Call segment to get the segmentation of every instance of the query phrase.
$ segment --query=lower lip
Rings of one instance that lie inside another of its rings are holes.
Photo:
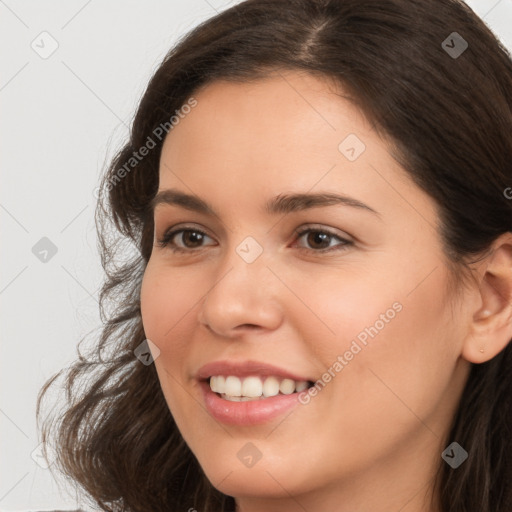
[[[236,402],[223,399],[216,393],[212,391],[208,382],[202,381],[198,384],[200,384],[207,410],[215,419],[226,424],[246,426],[265,423],[279,416],[299,403],[298,398],[299,393],[294,393],[287,395],[280,394],[273,397],[257,400]]]

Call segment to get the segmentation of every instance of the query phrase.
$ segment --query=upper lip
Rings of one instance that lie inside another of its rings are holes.
[[[315,381],[313,379],[295,374],[285,369],[263,362],[249,360],[236,362],[235,361],[222,360],[209,363],[201,367],[196,374],[197,380],[206,380],[210,377],[219,375],[244,377],[247,376],[273,376],[291,379],[297,381]]]

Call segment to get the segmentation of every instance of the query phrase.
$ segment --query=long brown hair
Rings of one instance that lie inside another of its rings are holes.
[[[466,4],[456,0],[247,0],[200,24],[169,51],[150,81],[132,123],[129,140],[116,155],[102,179],[96,214],[102,263],[106,276],[100,295],[102,334],[85,356],[78,346],[78,360],[51,378],[40,391],[37,404],[38,426],[43,396],[59,377],[64,377],[65,408],[44,418],[42,440],[57,450],[56,468],[76,481],[90,502],[105,511],[229,511],[235,508],[234,499],[214,489],[181,436],[164,399],[154,365],[142,365],[133,352],[145,340],[139,300],[142,276],[152,250],[154,225],[149,203],[158,189],[160,150],[172,116],[178,121],[180,110],[200,88],[218,79],[243,82],[268,76],[271,71],[301,70],[338,82],[378,132],[389,139],[393,154],[414,182],[436,202],[440,218],[439,236],[458,285],[464,282],[470,263],[483,254],[498,236],[512,230],[512,204],[502,192],[512,185],[512,66],[510,54]],[[452,469],[440,458],[436,484],[443,512],[509,512],[512,508],[512,344],[486,363],[473,366],[448,436],[466,449],[470,456],[458,469]],[[134,158],[134,151],[154,145],[143,158]]]

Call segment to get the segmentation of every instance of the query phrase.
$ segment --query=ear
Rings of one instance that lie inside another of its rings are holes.
[[[462,356],[467,360],[473,363],[483,363],[491,359],[506,348],[512,337],[512,232],[507,232],[498,238],[493,244],[492,250],[482,263],[478,272],[478,279],[479,287],[475,290],[478,306],[476,310],[472,311],[469,334],[463,343]]]

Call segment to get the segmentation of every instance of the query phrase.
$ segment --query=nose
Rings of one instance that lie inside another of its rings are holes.
[[[249,331],[260,330],[266,331],[278,328],[282,321],[282,311],[278,299],[279,285],[283,286],[266,265],[264,258],[260,256],[257,260],[251,263],[245,262],[234,250],[232,256],[225,260],[225,264],[216,272],[208,291],[199,308],[199,322],[216,335],[226,338],[235,338]]]

